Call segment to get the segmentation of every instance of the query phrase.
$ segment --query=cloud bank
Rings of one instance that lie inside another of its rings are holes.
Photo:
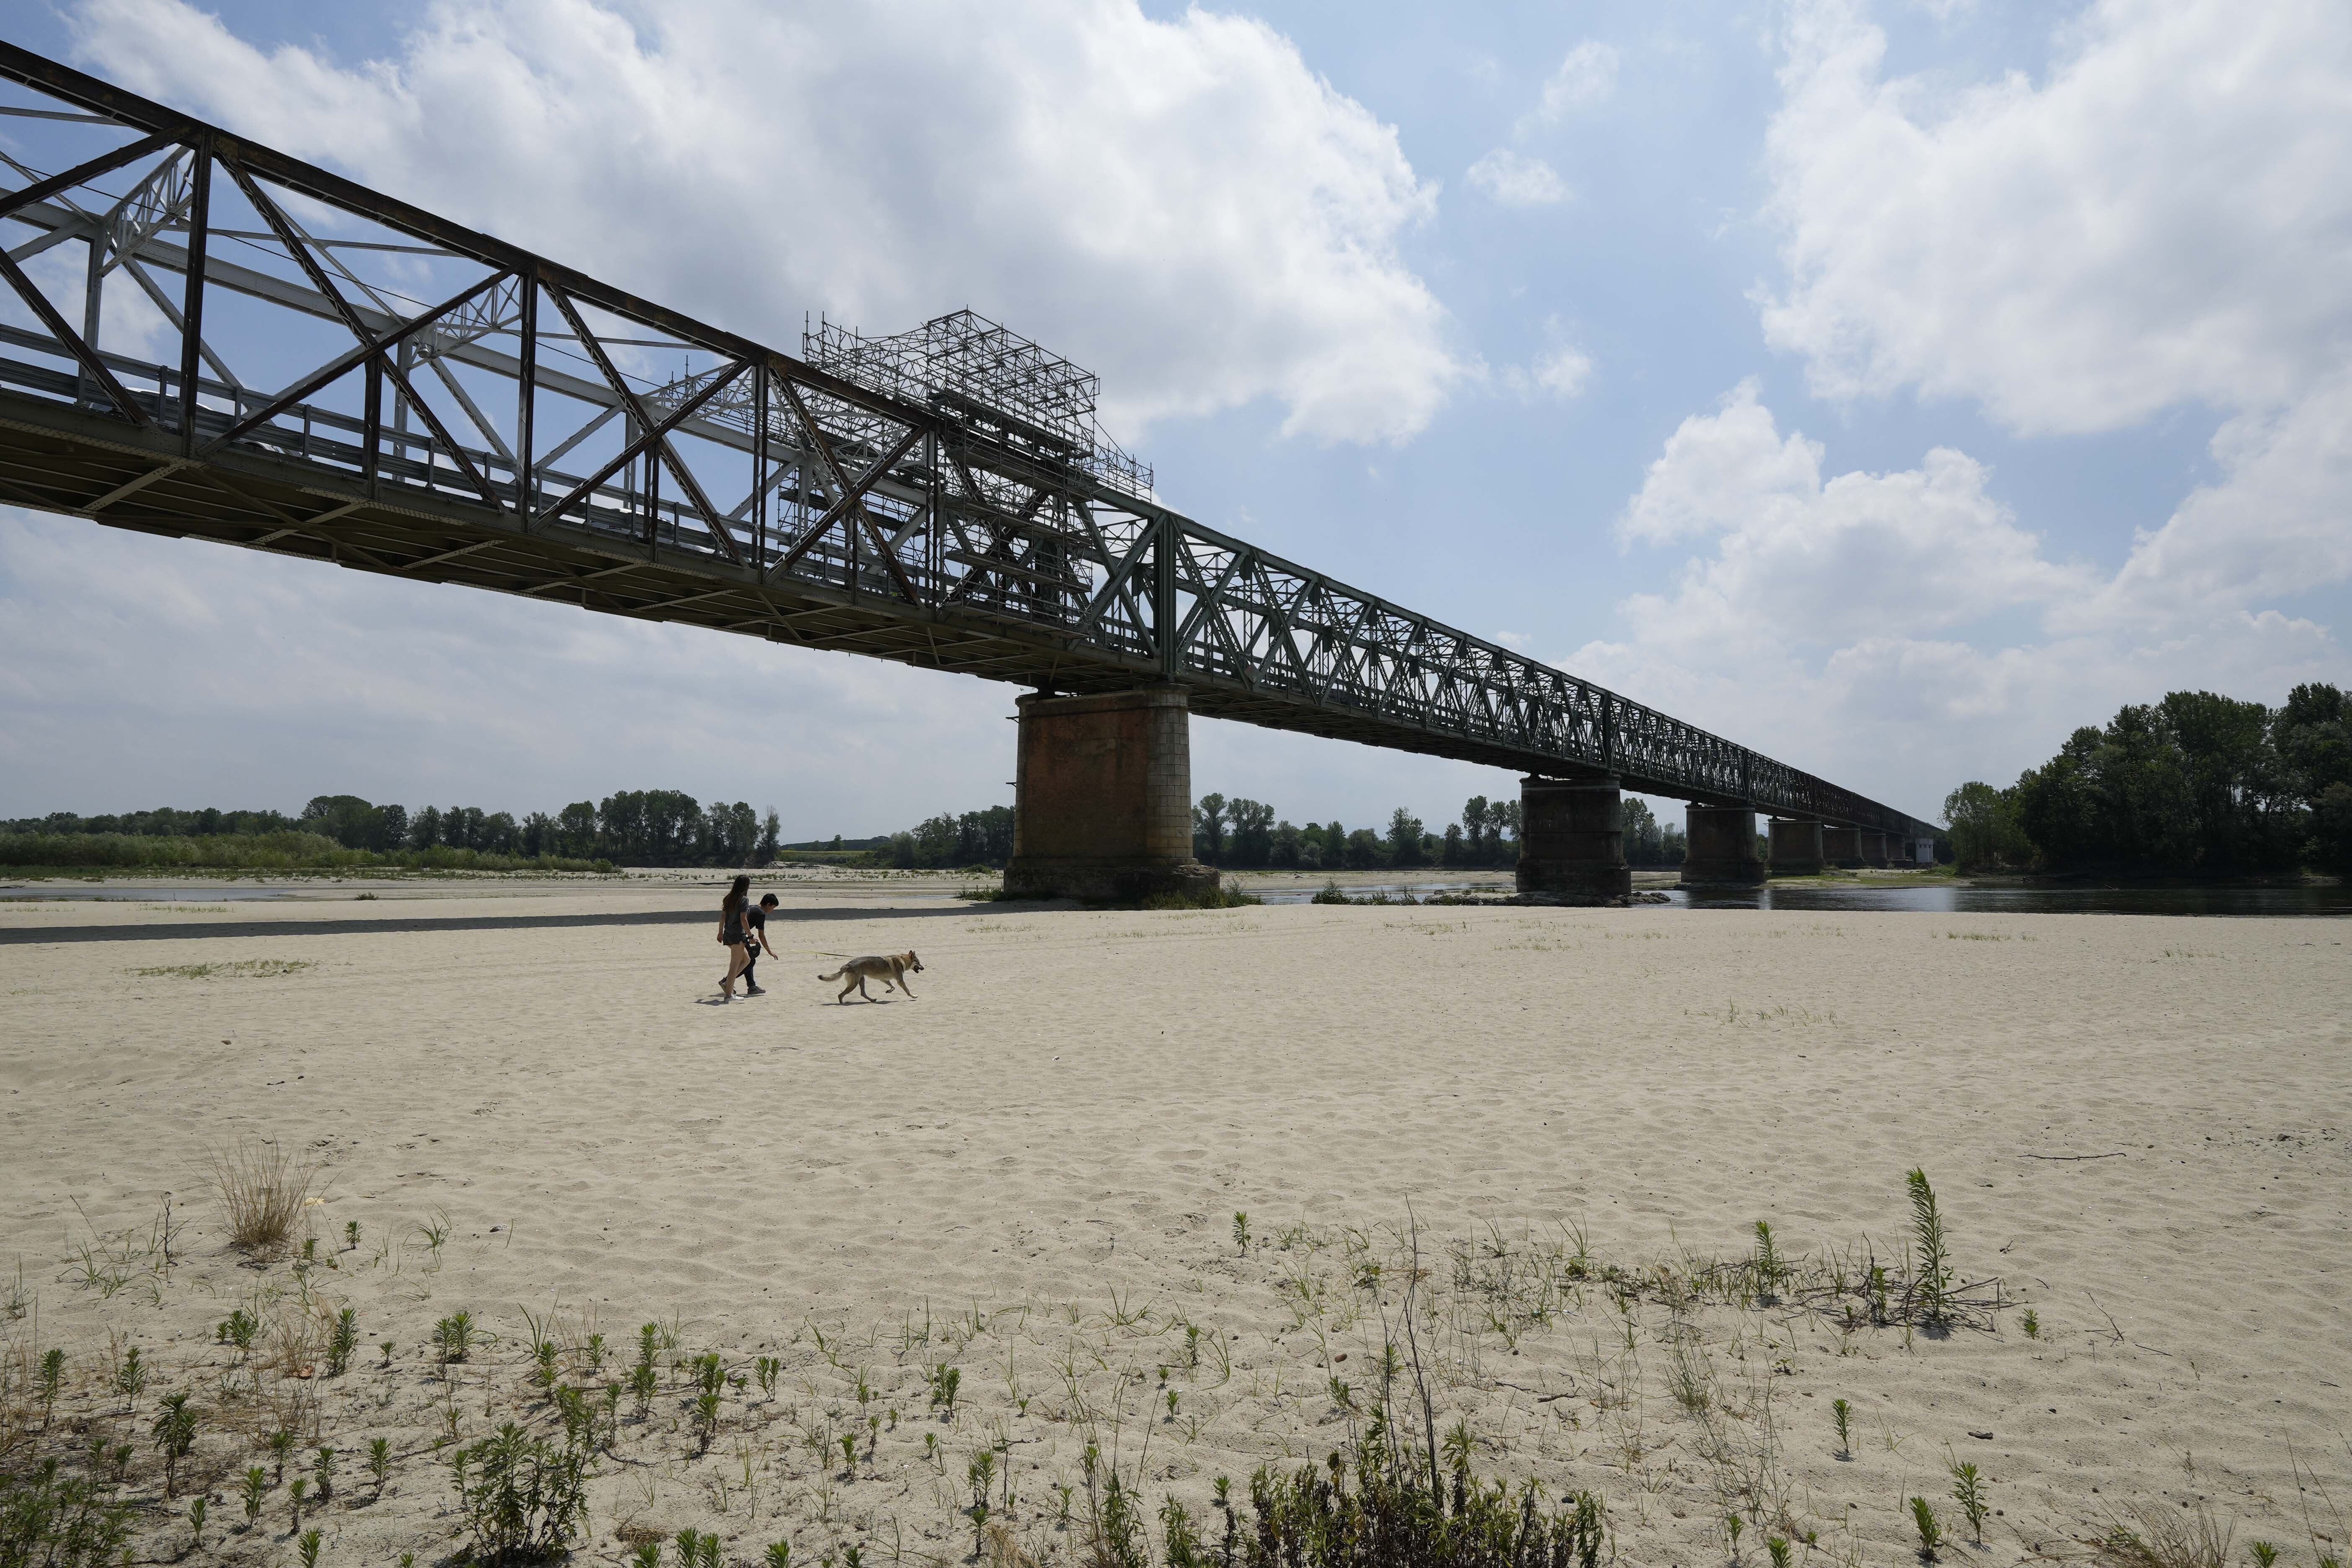
[[[1432,216],[1436,197],[1403,157],[1395,131],[1309,70],[1290,42],[1259,22],[1196,11],[1160,23],[1128,0],[1018,0],[783,9],[740,0],[635,10],[592,0],[504,0],[434,5],[397,58],[345,68],[292,46],[265,54],[184,0],[89,0],[73,14],[79,56],[101,74],[300,155],[788,348],[807,309],[887,332],[967,303],[1102,372],[1124,435],[1163,416],[1206,414],[1266,398],[1284,409],[1283,430],[1319,441],[1394,442],[1423,429],[1462,374],[1443,306],[1397,254],[1400,237]]]

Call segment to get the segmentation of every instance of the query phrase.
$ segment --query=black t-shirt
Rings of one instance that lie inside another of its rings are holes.
[[[757,905],[747,907],[743,917],[746,929],[746,940],[755,952],[764,950],[764,927],[766,910]]]

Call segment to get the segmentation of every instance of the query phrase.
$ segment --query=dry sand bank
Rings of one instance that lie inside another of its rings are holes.
[[[592,1481],[593,1562],[622,1562],[621,1529],[717,1529],[735,1563],[788,1537],[799,1560],[862,1542],[866,1556],[969,1552],[967,1461],[1001,1442],[1024,1542],[1068,1557],[1055,1484],[1082,1488],[1086,1443],[1203,1511],[1213,1477],[1330,1453],[1378,1382],[1382,1315],[1399,1311],[1401,1227],[1417,1215],[1436,1307],[1437,1426],[1466,1421],[1485,1471],[1604,1493],[1620,1562],[1720,1562],[1727,1509],[1815,1536],[1822,1561],[1893,1562],[1913,1544],[1904,1499],[1927,1494],[1959,1539],[1946,1457],[1978,1463],[1999,1516],[1948,1559],[2006,1563],[2074,1549],[2128,1505],[2201,1500],[2298,1565],[2344,1547],[2352,1501],[2348,932],[2329,921],[1291,906],[1192,914],[964,910],[911,921],[836,891],[793,891],[831,918],[790,926],[763,999],[705,1007],[720,950],[688,927],[305,937],[302,922],[383,904],[239,905],[285,918],[282,936],[0,949],[0,1273],[22,1257],[24,1314],[2,1324],[10,1350],[67,1349],[57,1440],[77,1466],[90,1430],[134,1442],[137,1495],[161,1494],[147,1420],[163,1386],[194,1390],[215,1550],[225,1561],[291,1561],[283,1489],[250,1533],[226,1532],[253,1427],[312,1417],[342,1455],[322,1563],[436,1560],[457,1527],[435,1438],[548,1415],[525,1382],[524,1311],[557,1311],[569,1344],[601,1331],[622,1376],[641,1322],[674,1325],[677,1353],[781,1359],[775,1393],[731,1389],[702,1458],[667,1352],[660,1394]],[[2004,1281],[1998,1331],[1935,1339],[1817,1312],[1685,1296],[1691,1258],[1744,1258],[1763,1217],[1788,1255],[1899,1254],[1910,1166],[1934,1178],[1963,1276]],[[197,1170],[205,1148],[248,1131],[316,1149],[331,1180],[310,1218],[331,1268],[240,1267]],[[357,1311],[363,1351],[343,1378],[233,1377],[213,1326],[242,1301],[291,1324],[304,1296]],[[840,954],[908,945],[923,954],[917,1000],[837,1008],[812,975]],[[446,1378],[425,1352],[435,1321],[462,1307],[500,1338]],[[167,1283],[141,1247],[166,1189],[189,1224]],[[157,1370],[131,1420],[104,1371],[132,1342]],[[90,1283],[83,1248],[124,1235],[121,1289]],[[923,1372],[946,1362],[961,1373],[953,1417],[930,1413]],[[251,960],[307,963],[290,973],[134,973]],[[850,1470],[814,1447],[885,1415]],[[1662,1263],[1675,1275],[1626,1298],[1595,1276]],[[402,1456],[378,1500],[360,1459],[376,1435]],[[552,890],[535,908],[699,894]],[[1852,1455],[1839,1453],[1827,1405],[1853,1405]]]

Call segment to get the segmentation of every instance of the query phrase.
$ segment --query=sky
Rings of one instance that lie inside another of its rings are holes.
[[[1433,6],[1312,1],[1210,9],[1121,0],[778,6],[755,0],[513,0],[359,6],[87,0],[14,8],[0,32],[17,42],[788,351],[810,311],[885,333],[968,304],[1102,374],[1110,430],[1155,466],[1160,499],[1192,517],[1923,816],[1965,779],[2006,783],[2121,705],[2193,687],[2276,703],[2301,680],[2352,683],[2352,9],[2336,3],[1861,0]],[[523,812],[646,786],[777,807],[792,837],[887,832],[929,815],[1011,801],[1013,688],[0,510],[0,816],[175,805],[295,807],[320,793]],[[1291,820],[1382,821],[1401,804],[1435,826],[1517,786],[1508,773],[1195,719],[1193,788],[1266,800]]]

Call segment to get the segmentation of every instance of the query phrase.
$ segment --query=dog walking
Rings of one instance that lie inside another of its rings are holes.
[[[855,988],[865,1001],[879,1001],[864,989],[867,979],[877,980],[913,999],[915,994],[905,984],[907,973],[923,972],[924,966],[911,949],[906,952],[854,958],[832,973],[818,975],[821,982],[845,980],[836,1002],[845,1005],[849,992]]]

